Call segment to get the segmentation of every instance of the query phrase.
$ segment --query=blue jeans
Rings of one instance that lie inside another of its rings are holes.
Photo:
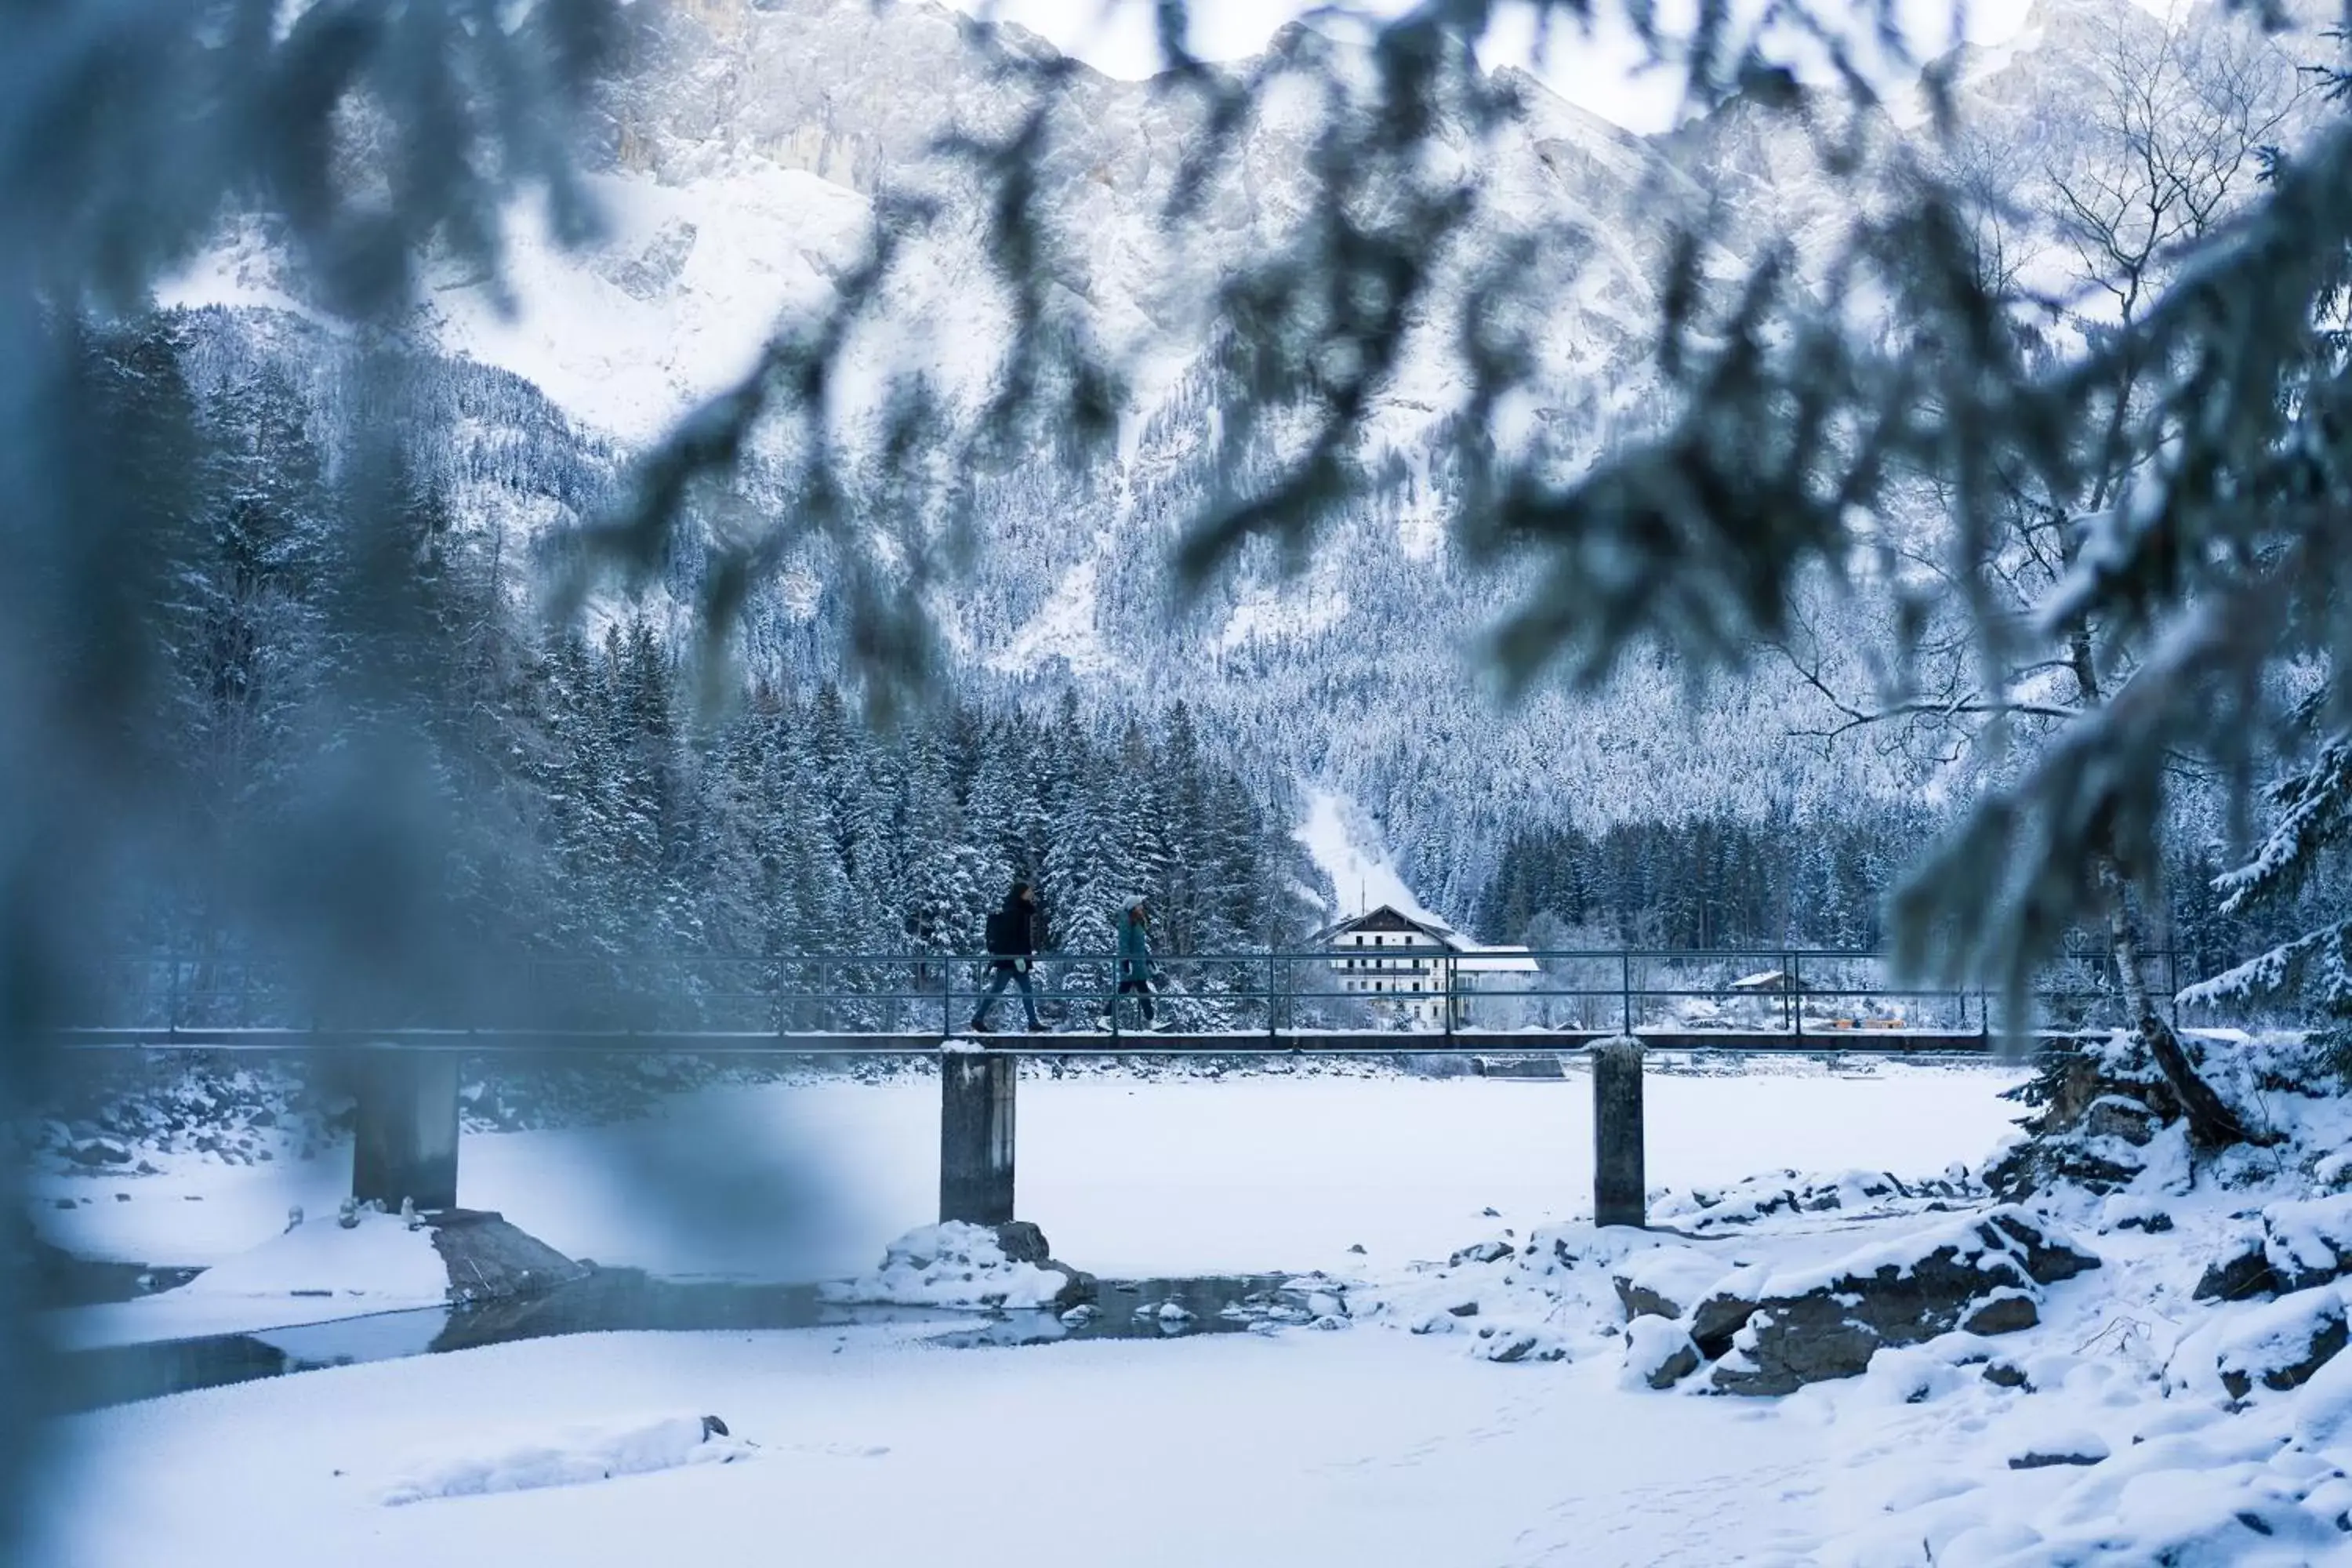
[[[990,1012],[1008,984],[1017,985],[1022,996],[1028,1025],[1033,1030],[1041,1026],[1034,1005],[1034,988],[1026,970],[1011,963],[1000,963],[992,965],[992,973],[987,986],[983,990],[972,1019],[973,1026],[984,1027]]]

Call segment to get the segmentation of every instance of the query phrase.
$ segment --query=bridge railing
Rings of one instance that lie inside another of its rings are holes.
[[[1396,947],[1155,956],[1155,1016],[1178,1032],[1390,1031],[1439,1036],[1470,1031],[1646,1029],[1808,1035],[1877,1030],[1983,1032],[1990,1001],[1981,992],[1901,985],[1882,952],[1770,947],[1699,952],[1631,948],[1453,953]],[[114,1029],[278,1030],[372,1027],[608,1032],[961,1034],[992,974],[988,960],[970,954],[886,953],[523,957],[500,966],[499,983],[457,1002],[410,1005],[401,1017],[319,1001],[291,963],[244,956],[128,958],[111,964],[86,1026]],[[1143,1021],[1135,999],[1109,1007],[1119,966],[1113,953],[1041,954],[1028,974],[1040,1015],[1048,1029],[1133,1031]],[[2052,965],[2034,992],[2034,1027],[2092,1028],[2124,1024],[2121,986],[2105,955],[2084,953]],[[2143,981],[2152,996],[2169,997],[2179,982],[2174,954],[2161,949],[2143,955]],[[1024,1021],[1020,989],[1009,985],[993,1006],[992,1027],[1017,1031]]]

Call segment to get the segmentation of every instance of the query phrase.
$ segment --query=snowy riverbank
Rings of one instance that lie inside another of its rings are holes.
[[[2011,1208],[1948,1167],[1979,1163],[2007,1130],[2012,1068],[1768,1062],[1738,1073],[1657,1072],[1649,1086],[1655,1233],[1595,1232],[1582,1216],[1590,1187],[1588,1084],[1329,1076],[1143,1083],[1111,1074],[1023,1084],[1022,1204],[1071,1262],[1108,1276],[1328,1268],[1345,1308],[1266,1332],[950,1350],[937,1322],[688,1333],[596,1333],[316,1372],[105,1410],[58,1425],[72,1469],[47,1520],[47,1560],[128,1568],[166,1538],[191,1568],[562,1559],[589,1565],[691,1560],[759,1540],[795,1557],[926,1568],[952,1521],[959,1562],[1328,1564],[2306,1564],[2352,1559],[2352,1357],[2328,1359],[2347,1308],[2328,1273],[2352,1241],[2352,1200],[2312,1196],[2342,1171],[2352,1114],[2331,1100],[2273,1103],[2291,1138],[2190,1175],[2174,1127],[2145,1145],[2146,1173],[2112,1196],[2065,1188]],[[937,1085],[923,1080],[704,1090],[637,1122],[468,1139],[468,1188],[567,1249],[661,1270],[755,1278],[866,1270],[930,1201]],[[53,1236],[145,1244],[192,1235],[228,1247],[235,1224],[343,1173],[331,1157],[253,1168],[208,1163],[148,1175],[50,1176],[43,1190],[100,1198],[45,1212]],[[1774,1397],[1730,1397],[1806,1291],[1909,1290],[1910,1259],[1958,1245],[1979,1295],[1922,1328],[1895,1323],[1862,1371]],[[2197,1300],[2206,1268],[2249,1235],[2274,1242],[2279,1301]],[[1763,1305],[1690,1371],[1660,1370],[1725,1291]],[[681,1201],[622,1201],[635,1181]]]

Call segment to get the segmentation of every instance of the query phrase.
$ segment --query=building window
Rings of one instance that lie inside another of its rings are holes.
[[[1416,981],[1412,983],[1412,990],[1417,993],[1423,989],[1421,982]]]

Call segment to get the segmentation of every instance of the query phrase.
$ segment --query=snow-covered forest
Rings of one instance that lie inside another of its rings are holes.
[[[1381,637],[1418,615],[1413,588],[1367,575],[1354,590],[1380,607],[1308,654],[1244,647],[1202,677],[1150,688],[1086,680],[1087,670],[1012,679],[971,668],[942,703],[877,731],[835,687],[839,626],[772,600],[749,627],[736,686],[709,698],[688,627],[660,605],[689,599],[702,562],[690,552],[667,563],[649,605],[617,604],[591,626],[548,626],[529,590],[567,546],[562,532],[609,498],[620,458],[511,374],[420,354],[367,371],[297,318],[210,309],[134,320],[89,342],[87,393],[125,465],[201,465],[192,526],[170,528],[159,722],[201,874],[216,874],[298,811],[299,781],[315,751],[394,724],[429,740],[435,810],[453,837],[439,892],[460,939],[519,955],[971,952],[984,915],[1016,875],[1038,882],[1055,946],[1105,952],[1121,897],[1152,894],[1174,952],[1282,948],[1320,923],[1315,872],[1289,835],[1298,810],[1271,734],[1323,718],[1344,752],[1376,735],[1403,756],[1414,723],[1469,736],[1469,714],[1436,721],[1432,707],[1466,700],[1444,668],[1429,704],[1390,710],[1399,682],[1346,677],[1350,636]],[[1793,940],[1871,945],[1905,824],[1887,812],[1722,823],[1697,814],[1610,823],[1604,847],[1551,822],[1538,791],[1515,805],[1449,799],[1442,774],[1383,789],[1377,765],[1341,774],[1401,804],[1391,832],[1407,862],[1445,889],[1470,885],[1468,867],[1495,865],[1474,906],[1484,927],[1518,936],[1545,913],[1591,940],[1686,946]],[[337,625],[333,604],[368,574],[341,518],[354,461],[349,422],[383,416],[402,424],[398,559],[414,565],[398,614],[367,628]],[[238,943],[210,888],[139,883],[147,952],[217,956]],[[1454,823],[1506,825],[1504,853]],[[1383,710],[1359,725],[1328,720],[1357,703]],[[1330,674],[1298,691],[1297,672],[1318,661]],[[1464,835],[1462,867],[1449,863],[1447,835]],[[1246,713],[1218,692],[1258,691]]]
[[[1513,715],[1486,715],[1463,652],[1430,629],[1502,595],[1444,547],[1421,561],[1371,546],[1384,525],[1360,524],[1327,592],[1348,608],[1304,635],[1223,637],[1200,668],[1154,661],[1149,681],[1067,652],[1030,668],[957,662],[942,702],[877,731],[835,685],[845,632],[831,604],[795,575],[755,604],[716,694],[686,614],[709,558],[689,543],[666,559],[645,596],[612,600],[588,625],[550,626],[531,589],[576,550],[564,532],[610,502],[625,457],[512,374],[421,352],[366,368],[299,317],[214,307],[136,319],[90,341],[89,394],[126,463],[201,466],[194,527],[172,531],[163,714],[176,792],[208,876],[295,809],[300,763],[368,724],[399,723],[429,739],[436,808],[453,837],[437,895],[464,940],[519,956],[972,951],[984,915],[1016,875],[1039,882],[1055,946],[1102,952],[1122,896],[1153,894],[1175,952],[1241,951],[1294,943],[1352,893],[1323,885],[1292,838],[1301,784],[1337,783],[1375,806],[1387,847],[1425,898],[1491,940],[1676,948],[1883,945],[1887,891],[1947,812],[1841,780],[1895,777],[1904,759],[1818,750],[1770,681],[1689,712],[1668,673],[1595,700],[1542,697]],[[2192,793],[2151,935],[2200,976],[2252,958],[2334,895],[2330,868],[2275,910],[2221,912],[2221,823]],[[388,413],[404,429],[397,551],[416,567],[403,614],[369,631],[336,626],[332,601],[368,572],[338,518],[354,460],[350,423]],[[1049,486],[1008,477],[982,512],[992,541],[955,614],[982,647],[1040,563],[1023,541],[1054,512]],[[142,952],[215,954],[239,942],[211,889],[137,882]],[[1090,587],[1105,626],[1163,625],[1167,595],[1140,553]],[[327,709],[363,687],[366,717]],[[1255,609],[1278,624],[1297,606],[1267,599]]]
[[[1314,733],[1324,776],[1383,805],[1384,837],[1411,877],[1482,935],[1551,946],[1881,946],[1887,889],[1941,814],[1900,796],[1849,795],[1756,697],[1736,781],[1696,734],[1681,745],[1698,773],[1657,775],[1659,736],[1637,742],[1618,706],[1549,700],[1501,726],[1514,747],[1549,733],[1588,749],[1564,771],[1528,752],[1506,765],[1456,653],[1427,638],[1426,604],[1475,584],[1461,564],[1384,557],[1347,569],[1352,613],[1307,639],[1238,639],[1202,669],[1135,683],[1066,659],[1014,675],[968,663],[942,704],[877,731],[833,682],[842,631],[820,598],[797,611],[783,595],[763,601],[715,700],[680,613],[706,561],[690,549],[667,562],[647,601],[614,603],[592,625],[548,626],[528,588],[569,548],[562,531],[609,500],[622,457],[511,374],[422,353],[365,374],[299,319],[214,308],[137,320],[90,343],[90,394],[129,462],[202,462],[196,526],[173,535],[164,721],[187,819],[223,858],[282,825],[328,704],[364,685],[374,710],[329,727],[400,722],[430,738],[440,808],[457,837],[442,890],[458,931],[517,955],[971,952],[984,915],[1016,875],[1039,882],[1055,946],[1104,952],[1120,898],[1152,894],[1175,952],[1242,951],[1295,943],[1352,890],[1322,887],[1297,845],[1298,734]],[[405,615],[367,634],[329,629],[332,599],[365,570],[337,519],[352,458],[346,422],[383,408],[404,427],[401,552],[417,566]],[[2185,837],[2156,934],[2199,975],[2239,963],[2286,931],[2294,907],[2262,921],[2218,913],[2218,826]],[[148,889],[149,952],[215,953],[236,940],[196,890]],[[991,547],[965,624],[983,630],[1021,553]],[[1051,515],[1031,488],[1009,482],[987,515]],[[1398,680],[1376,650],[1403,645],[1423,679]],[[1139,566],[1133,618],[1163,616]],[[2326,901],[2326,876],[2295,907]]]
[[[577,530],[621,505],[646,440],[681,397],[714,384],[727,321],[830,288],[889,171],[909,179],[943,113],[993,124],[1006,96],[987,42],[917,6],[849,18],[820,5],[725,21],[659,6],[637,16],[629,66],[601,91],[621,140],[588,160],[611,236],[581,260],[528,230],[516,237],[520,316],[465,268],[427,256],[433,285],[391,363],[335,334],[266,229],[232,225],[163,291],[199,309],[116,331],[173,343],[203,429],[262,479],[183,587],[251,625],[179,639],[192,809],[220,830],[270,831],[269,749],[316,756],[315,697],[340,679],[305,646],[335,575],[337,489],[373,461],[352,430],[394,414],[429,605],[395,658],[343,647],[348,671],[415,664],[433,691],[435,788],[485,802],[453,870],[470,930],[601,951],[970,942],[978,894],[936,890],[1024,873],[1050,881],[1057,933],[1095,933],[1094,889],[1189,879],[1226,888],[1234,912],[1181,942],[1282,941],[1343,904],[1288,848],[1302,787],[1349,795],[1421,900],[1488,940],[1880,946],[1888,897],[1920,848],[2034,754],[2048,721],[2036,670],[2001,704],[1923,695],[1900,721],[1879,721],[1937,538],[1933,493],[1891,494],[1861,593],[1801,584],[1798,618],[1709,682],[1660,651],[1633,651],[1591,690],[1541,681],[1502,706],[1486,672],[1496,628],[1559,593],[1534,555],[1476,537],[1476,477],[1431,364],[1375,404],[1352,488],[1303,552],[1261,539],[1188,594],[1165,571],[1190,518],[1282,472],[1282,440],[1212,438],[1248,400],[1255,350],[1228,326],[1175,327],[1176,367],[1144,379],[1115,453],[1035,462],[981,453],[953,499],[889,489],[850,462],[839,478],[850,515],[876,519],[900,566],[861,578],[856,544],[793,526],[793,447],[756,444],[728,484],[695,494],[686,525],[591,595],[587,618],[551,633],[541,589],[582,556]],[[1954,57],[1972,128],[1949,154],[1992,204],[1993,260],[2032,288],[2081,264],[2152,292],[2169,264],[2161,248],[2252,191],[2258,146],[2309,122],[2288,50],[2166,54],[2152,18],[2098,0],[2041,15],[2030,47]],[[1730,256],[1782,228],[1825,247],[1843,214],[1798,134],[1737,99],[1671,139],[1631,138],[1519,82],[1520,102],[1477,151],[1496,207],[1624,219],[1611,246],[1579,226],[1565,256],[1593,274],[1544,329],[1542,451],[1565,472],[1659,428],[1671,409],[1643,339],[1668,254],[1656,191],[1712,190]],[[741,823],[752,795],[722,764],[771,711],[784,736],[874,642],[859,616],[896,596],[932,618],[930,710],[877,739],[873,768],[827,761],[833,813],[853,794],[887,798],[889,844],[776,858],[782,826]],[[2135,897],[2147,944],[2179,950],[2200,975],[2239,964],[2305,927],[2339,885],[2331,859],[2284,904],[2221,906],[2236,830],[2222,772],[2183,765],[2168,788],[2161,848]],[[1170,110],[1128,84],[1081,77],[1085,144],[1123,177],[1095,187],[1106,251],[1081,258],[1079,334],[1138,313],[1167,326],[1174,282],[1139,239],[1173,169],[1157,135]],[[2217,82],[2237,96],[2183,117],[2209,156],[2173,229],[2105,258],[2067,203],[2105,186],[2103,99],[2141,85],[2188,100]],[[1202,859],[1202,812],[1101,794],[1087,809],[1094,871],[1071,880],[975,784],[1024,752],[1050,821],[1096,777],[1133,779],[1139,746],[1156,760],[1195,749],[1257,850]],[[615,752],[662,758],[659,809],[593,798],[651,787],[622,768],[587,791],[549,759],[589,689],[644,689],[657,657],[674,735]],[[971,237],[953,227],[897,288],[896,308],[923,318],[971,276]],[[748,579],[716,674],[695,608],[762,528],[780,532]],[[982,309],[942,328],[937,374],[1003,347],[1003,320]],[[694,84],[721,63],[760,85],[719,125],[694,108]],[[1961,682],[1964,643],[1936,625],[1923,684]],[[2022,529],[2006,570],[2021,593],[2059,542]],[[1261,150],[1288,201],[1307,187],[1278,135]],[[1214,231],[1205,261],[1234,265],[1253,236]],[[751,842],[763,880],[719,873]],[[591,848],[655,832],[657,855]],[[797,262],[762,247],[772,230],[795,237]],[[2017,745],[1980,745],[1997,718]],[[2002,128],[2032,124],[2032,155]]]
[[[1258,797],[1204,742],[1182,700],[1086,710],[1068,689],[1047,711],[952,697],[878,731],[843,697],[806,644],[709,702],[691,647],[642,614],[614,613],[597,628],[545,626],[520,589],[559,542],[532,521],[583,515],[611,483],[612,457],[510,374],[425,359],[361,384],[327,352],[294,367],[278,326],[304,352],[320,343],[290,323],[237,321],[215,311],[142,320],[89,344],[89,394],[128,463],[174,463],[201,451],[205,480],[156,582],[169,600],[157,720],[195,865],[218,875],[299,816],[299,770],[317,747],[354,744],[373,726],[394,726],[427,740],[431,792],[418,807],[448,826],[448,852],[432,889],[461,943],[508,956],[967,952],[1016,877],[1038,885],[1055,947],[1107,952],[1122,900],[1150,895],[1173,952],[1260,951],[1296,939],[1318,912],[1283,802]],[[397,550],[406,584],[398,610],[365,630],[331,629],[332,600],[367,580],[339,504],[352,458],[334,432],[356,410],[403,422]],[[151,952],[219,959],[237,951],[212,887],[140,883]]]

